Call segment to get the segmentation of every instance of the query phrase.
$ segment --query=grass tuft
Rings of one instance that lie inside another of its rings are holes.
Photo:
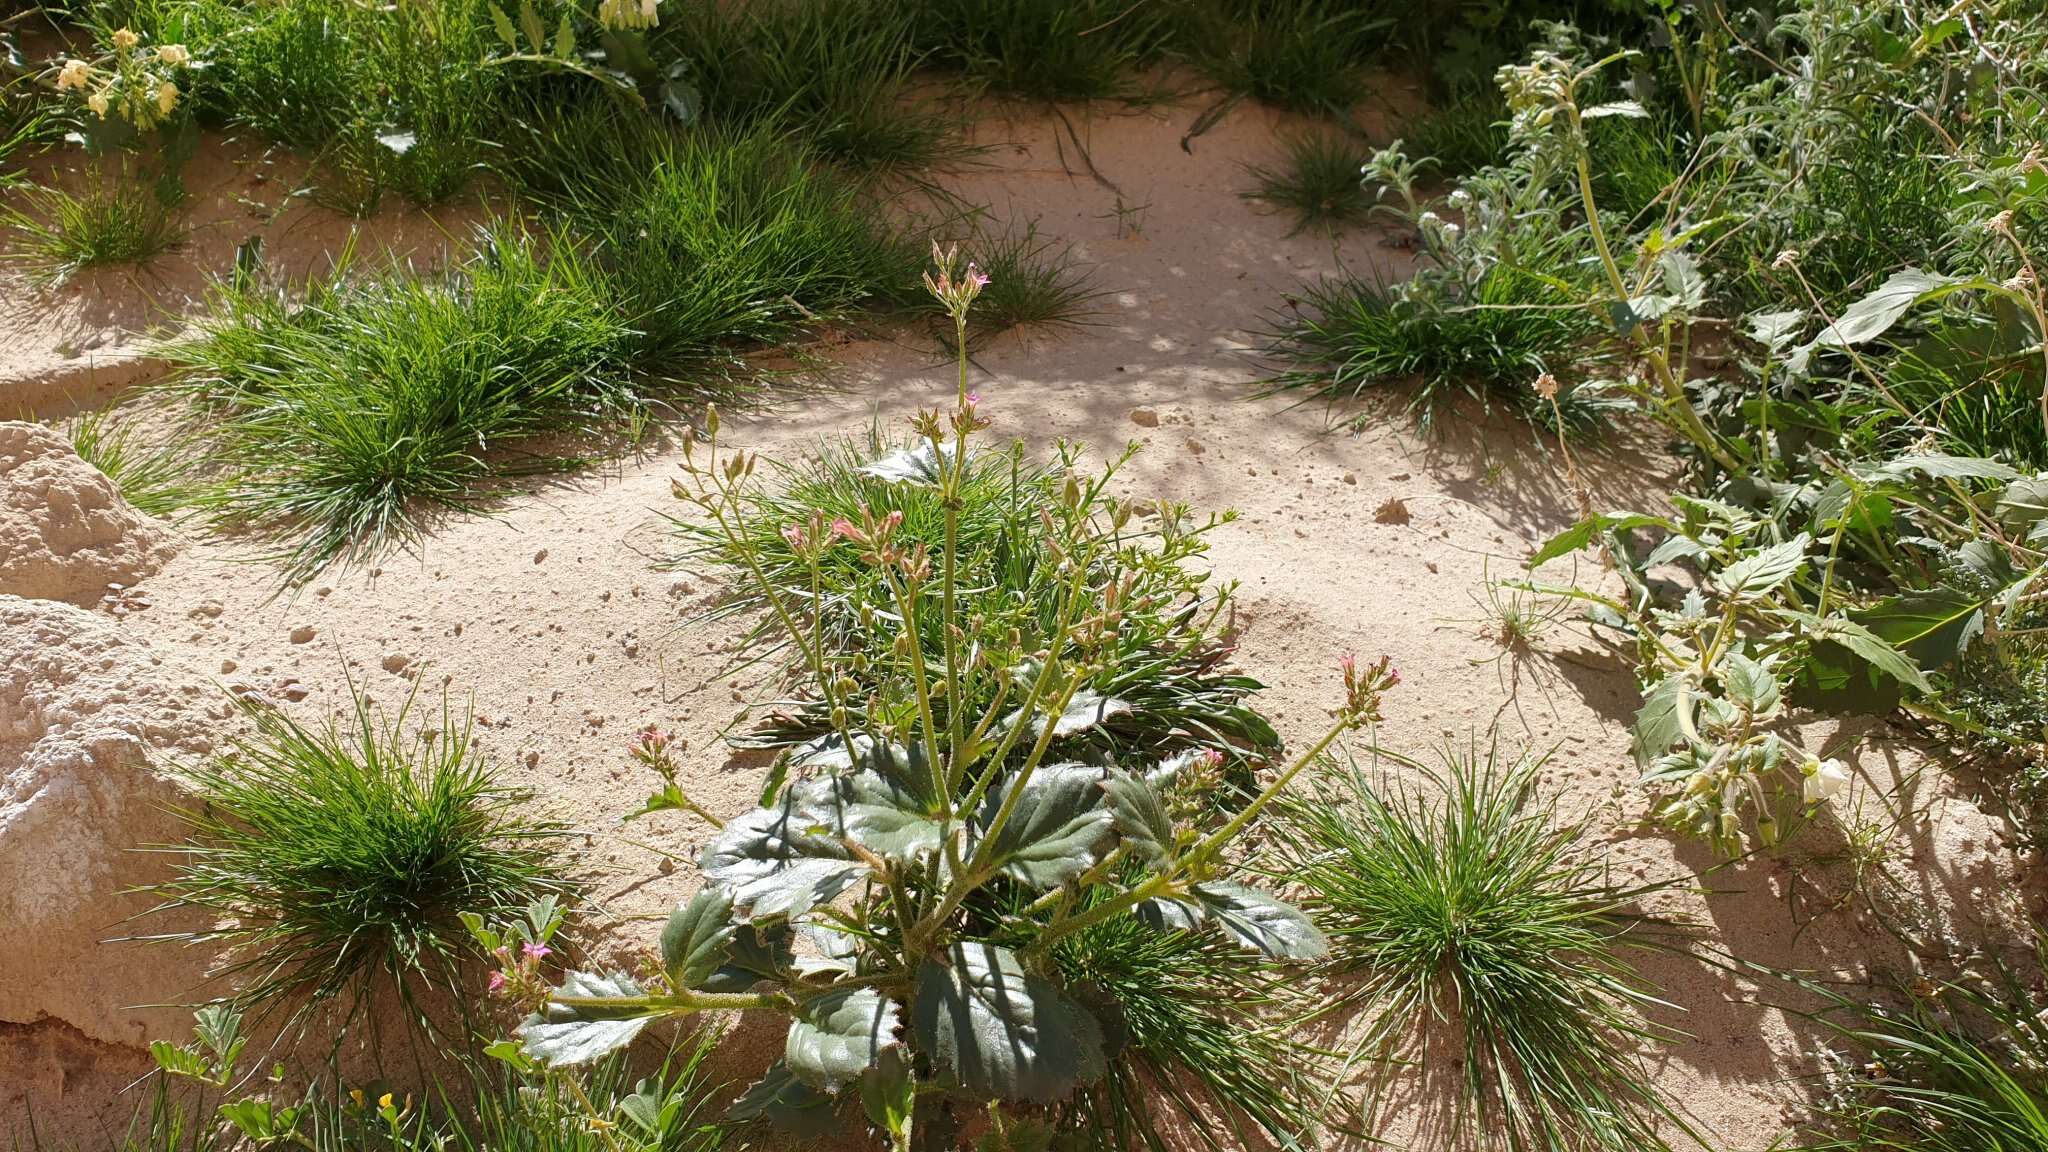
[[[1142,101],[1150,91],[1140,71],[1158,60],[1170,34],[1172,8],[1145,0],[909,0],[914,22],[933,62],[960,72],[973,84],[997,95],[1055,102]]]
[[[1247,166],[1256,187],[1242,195],[1264,202],[1292,217],[1291,237],[1312,228],[1338,230],[1366,223],[1376,202],[1361,183],[1361,168],[1368,158],[1364,149],[1345,136],[1326,133],[1308,133],[1291,136],[1283,144],[1284,153],[1277,166]]]
[[[1375,34],[1386,22],[1373,20],[1356,5],[1338,0],[1213,0],[1208,29],[1192,52],[1197,67],[1222,91],[1296,113],[1346,119],[1369,92],[1365,62],[1377,47]]]
[[[176,848],[175,876],[153,889],[163,910],[194,909],[212,916],[213,927],[162,939],[227,941],[236,951],[224,976],[237,984],[237,1006],[262,1013],[293,1003],[292,1022],[309,1023],[315,1010],[338,1009],[344,1027],[380,986],[392,987],[410,1008],[430,989],[454,989],[469,942],[457,914],[510,915],[541,894],[565,891],[549,841],[558,830],[518,813],[519,794],[499,786],[471,743],[469,719],[444,710],[437,730],[406,731],[409,706],[386,720],[352,684],[353,710],[347,721],[309,729],[269,705],[243,702],[256,734],[236,740],[228,753],[188,773],[196,799],[189,842]]]
[[[158,517],[170,517],[191,501],[193,492],[194,468],[188,454],[191,447],[189,439],[162,445],[148,444],[134,423],[118,420],[109,409],[85,412],[69,425],[69,440],[79,456],[113,481],[129,504],[145,514]]]
[[[1327,974],[1343,988],[1336,1006],[1366,1022],[1352,1058],[1392,1063],[1426,1056],[1425,1087],[1454,1138],[1472,1138],[1511,1150],[1663,1149],[1660,1125],[1685,1126],[1652,1085],[1635,1046],[1661,1038],[1639,1016],[1655,997],[1615,949],[1652,942],[1646,922],[1628,907],[1653,888],[1624,890],[1608,883],[1594,860],[1574,848],[1579,830],[1553,826],[1536,789],[1537,758],[1502,765],[1492,750],[1451,753],[1442,772],[1396,756],[1393,764],[1429,778],[1439,795],[1429,796],[1369,780],[1359,766],[1329,767],[1283,809],[1277,872],[1302,888],[1307,908],[1333,943]]]
[[[60,283],[87,269],[121,265],[144,265],[182,242],[187,232],[177,211],[163,203],[152,186],[137,181],[118,179],[94,181],[82,194],[56,188],[32,188],[23,193],[24,208],[7,208],[5,222],[14,234],[10,257],[28,266],[36,276],[50,283]]]
[[[453,274],[430,280],[404,275],[358,282],[343,267],[296,298],[241,275],[220,284],[199,331],[164,350],[179,370],[167,387],[195,405],[195,432],[214,464],[192,501],[217,529],[245,528],[297,537],[277,553],[287,581],[299,584],[331,565],[362,563],[395,548],[417,546],[434,516],[487,508],[486,481],[573,464],[555,456],[516,452],[541,433],[597,432],[634,419],[642,402],[628,388],[622,358],[634,333],[619,316],[606,281],[561,233],[543,238],[502,222],[479,231],[477,255]]]
[[[1016,328],[1069,329],[1085,324],[1102,292],[1092,286],[1092,270],[1077,264],[1072,245],[1039,235],[1035,222],[1020,228],[1012,226],[1000,232],[986,232],[962,246],[965,252],[991,279],[977,298],[970,319],[970,343]]]

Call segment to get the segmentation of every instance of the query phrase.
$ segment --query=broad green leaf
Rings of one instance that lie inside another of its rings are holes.
[[[659,940],[664,970],[673,988],[699,989],[724,963],[735,930],[731,920],[733,901],[731,891],[720,885],[709,884],[699,890],[687,903],[681,904],[673,911]]]
[[[1609,513],[1590,517],[1546,541],[1526,563],[1526,567],[1533,569],[1560,557],[1589,547],[1600,537],[1608,533],[1629,531],[1636,528],[1658,526],[1676,531],[1669,521],[1662,517],[1631,513]]]
[[[1003,805],[1010,804],[1010,816],[986,846],[988,867],[1034,889],[1049,889],[1073,879],[1094,865],[1112,838],[1113,817],[1103,790],[1104,770],[1079,764],[1042,765],[1019,785],[1021,774],[1014,775],[987,797],[975,826],[976,838],[986,837]]]
[[[869,987],[831,992],[808,1001],[799,1008],[786,1037],[784,1061],[796,1076],[814,1088],[835,1093],[873,1066],[882,1051],[900,1044],[901,1016],[895,1002]]]
[[[864,1112],[872,1123],[890,1137],[900,1137],[910,1122],[914,1112],[916,1081],[912,1075],[906,1051],[899,1045],[882,1050],[872,1067],[859,1078],[858,1089]]]
[[[540,1063],[554,1067],[588,1064],[628,1045],[654,1018],[638,1003],[622,1003],[617,1006],[561,1004],[561,997],[627,1001],[645,996],[642,987],[628,975],[618,971],[608,976],[571,970],[543,1013],[529,1016],[516,1030],[527,1055]]]
[[[243,1137],[258,1144],[269,1144],[292,1138],[299,1112],[297,1107],[276,1108],[268,1099],[248,1098],[238,1101],[220,1104],[218,1114]]]
[[[1163,795],[1144,778],[1113,767],[1102,785],[1109,802],[1116,832],[1138,861],[1153,868],[1159,868],[1170,860],[1175,843],[1175,833]]]
[[[1878,637],[1914,660],[1922,670],[1938,669],[1958,659],[1984,630],[1987,598],[1944,586],[1921,591],[1903,593],[1851,614],[1853,619]]]
[[[1895,273],[1875,290],[1850,305],[1835,322],[1806,344],[1794,350],[1786,364],[1794,374],[1804,374],[1814,352],[1821,349],[1846,348],[1881,336],[1918,303],[1935,298],[1963,282],[1957,278],[1924,272],[1916,268],[1908,268]]]
[[[1686,732],[1697,696],[1688,678],[1681,674],[1671,674],[1660,681],[1646,693],[1633,725],[1632,750],[1639,765],[1646,767],[1669,751],[1672,746],[1687,741]]]
[[[864,770],[844,780],[847,801],[843,810],[846,835],[876,854],[895,861],[907,861],[937,848],[941,837],[943,808],[928,797],[929,788],[912,791],[875,772]]]
[[[1883,674],[1921,692],[1931,691],[1931,686],[1920,669],[1897,649],[1866,627],[1846,618],[1830,617],[1819,621],[1815,631],[1818,638],[1840,644]]]
[[[893,452],[859,468],[859,473],[892,484],[909,484],[921,486],[935,486],[940,483],[942,462],[947,454],[934,448],[932,441],[924,440],[911,447]]]
[[[1997,498],[1995,513],[2000,525],[2012,531],[2024,531],[2048,521],[2048,477],[2017,479],[2007,485]]]
[[[844,830],[840,802],[831,781],[804,781],[787,789],[777,806],[756,809],[729,822],[706,846],[700,858],[700,869],[708,881],[731,886],[734,905],[758,919],[800,915],[818,903],[832,898],[866,874],[867,869],[837,837]]]
[[[566,61],[573,60],[576,48],[576,41],[570,12],[565,10],[561,16],[553,43],[553,54],[556,58]]]
[[[845,1126],[834,1097],[807,1084],[797,1077],[785,1062],[779,1060],[729,1109],[728,1118],[740,1122],[766,1120],[776,1129],[801,1137],[814,1139],[843,1131]]]
[[[976,1152],[1050,1152],[1059,1132],[1049,1121],[1035,1117],[1009,1118],[1001,1128],[993,1128],[982,1136],[976,1147]]]
[[[1706,283],[1696,260],[1687,253],[1680,250],[1669,250],[1659,257],[1660,270],[1664,284],[1674,306],[1695,313],[1704,305],[1706,296]]]
[[[1821,639],[1813,644],[1794,684],[1794,700],[1803,707],[1836,714],[1884,715],[1897,708],[1903,691],[1898,680],[1880,672],[1847,646]]]
[[[698,987],[710,992],[747,992],[764,982],[782,982],[797,966],[792,932],[787,922],[773,922],[758,925],[751,923],[737,925],[726,947],[725,962]]]
[[[1240,884],[1214,882],[1194,885],[1180,897],[1144,901],[1138,908],[1140,919],[1158,929],[1192,931],[1205,921],[1214,923],[1237,942],[1276,959],[1314,960],[1328,953],[1327,940],[1302,911],[1268,894]]]
[[[917,1050],[931,1060],[936,1070],[967,1092],[980,1097],[1049,1103],[1065,1099],[1078,1084],[1097,1081],[1106,1070],[1101,1027],[1092,1015],[1055,985],[1026,971],[1018,956],[1006,949],[980,941],[958,941],[939,958],[924,960],[915,981],[911,1026]]]
[[[1029,732],[1034,737],[1043,735],[1048,721],[1052,723],[1054,738],[1066,738],[1101,725],[1114,716],[1131,714],[1134,709],[1128,702],[1084,688],[1073,692],[1057,718],[1044,711],[1031,716]],[[1005,725],[1014,725],[1024,720],[1021,708],[1006,717]]]
[[[1777,677],[1762,664],[1741,652],[1732,652],[1726,657],[1721,674],[1721,681],[1728,697],[1746,708],[1754,715],[1761,716],[1771,713],[1780,703],[1781,693]]]
[[[1756,599],[1768,594],[1792,578],[1804,564],[1812,538],[1802,532],[1797,537],[1743,556],[1716,574],[1715,583],[1723,595],[1742,599]]]
[[[1997,461],[1976,457],[1964,457],[1942,454],[1908,454],[1896,458],[1881,466],[1880,473],[1899,478],[1914,475],[1938,479],[1985,479],[2005,481],[2017,480],[2021,475],[2010,467]]]
[[[1797,310],[1750,313],[1744,319],[1745,332],[1756,342],[1763,345],[1774,356],[1780,354],[1796,335],[1804,319],[1804,312]]]

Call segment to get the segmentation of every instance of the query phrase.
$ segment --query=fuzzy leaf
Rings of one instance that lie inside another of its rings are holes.
[[[871,748],[863,757],[863,768],[840,782],[845,801],[842,811],[846,834],[876,854],[904,862],[938,847],[946,807],[933,795],[934,783],[922,752],[889,744]]]
[[[552,999],[543,1014],[530,1015],[516,1030],[528,1056],[541,1063],[557,1067],[590,1063],[629,1044],[654,1018],[638,1005],[622,1004],[615,1009],[599,1005],[565,1005]],[[557,991],[557,997],[624,1000],[644,996],[641,986],[623,971],[608,976],[570,970]]]
[[[1689,718],[1697,696],[1684,675],[1669,675],[1648,691],[1634,721],[1632,747],[1639,766],[1646,766],[1666,753],[1672,746],[1685,740],[1685,726],[1680,717]]]
[[[968,1092],[981,1097],[1051,1103],[1066,1098],[1077,1084],[1097,1081],[1106,1070],[1101,1027],[1092,1015],[1055,985],[1027,972],[1014,953],[984,941],[959,941],[940,958],[922,962],[915,982],[912,1026],[916,1049],[930,1058],[937,1069]]]
[[[1235,941],[1277,959],[1314,960],[1328,953],[1327,940],[1302,911],[1260,890],[1233,883],[1205,883],[1192,886],[1186,894],[1175,898],[1147,900],[1138,906],[1139,918],[1156,929],[1194,931],[1205,921],[1214,923]]]
[[[721,966],[698,986],[705,992],[747,992],[765,981],[781,981],[798,966],[793,948],[793,935],[787,922],[776,922],[759,925],[750,923],[737,925],[726,947],[726,956]]]
[[[1115,829],[1124,843],[1141,863],[1157,868],[1169,862],[1175,842],[1175,832],[1164,799],[1157,788],[1143,778],[1119,769],[1111,769],[1102,786],[1109,802]]]
[[[868,987],[832,992],[804,1003],[792,1022],[786,1039],[784,1061],[796,1076],[814,1088],[835,1093],[875,1064],[882,1051],[898,1045],[902,1020],[895,1002]]]
[[[801,1137],[815,1139],[841,1130],[843,1125],[834,1097],[803,1082],[784,1061],[778,1061],[729,1109],[729,1119],[739,1122],[766,1120],[776,1129]]]
[[[728,823],[706,846],[700,858],[700,869],[708,881],[731,886],[734,904],[757,919],[800,915],[819,902],[831,899],[868,871],[836,837],[844,829],[838,799],[829,781],[806,781],[787,789],[777,806],[756,809]]]
[[[1850,347],[1881,336],[1912,308],[1921,302],[1941,295],[1962,282],[1956,278],[1928,273],[1915,268],[1908,268],[1895,273],[1875,290],[1850,305],[1835,322],[1806,344],[1794,350],[1786,363],[1793,374],[1804,374],[1814,352],[1821,349]]]
[[[1853,613],[1852,618],[1882,640],[1914,659],[1922,670],[1938,669],[1958,659],[1984,630],[1986,598],[1945,586],[1900,594]]]
[[[1898,457],[1888,462],[1879,470],[1881,474],[1900,478],[1915,475],[1938,479],[1984,479],[2010,481],[2019,479],[2020,474],[2010,467],[1997,461],[1978,457],[1965,457],[1942,454],[1911,454]]]
[[[1780,702],[1781,694],[1777,678],[1759,662],[1739,652],[1728,654],[1720,679],[1728,697],[1747,708],[1752,714],[1763,715],[1772,712]]]
[[[1526,567],[1533,569],[1560,557],[1589,547],[1600,537],[1612,532],[1625,532],[1641,527],[1659,526],[1675,530],[1669,521],[1661,517],[1630,513],[1611,513],[1593,516],[1550,538],[1526,561]]]
[[[1804,564],[1812,538],[1802,532],[1797,537],[1744,556],[1730,564],[1717,575],[1716,584],[1723,595],[1753,600],[1768,594],[1793,577]]]
[[[2031,528],[2048,521],[2048,477],[2018,479],[2012,482],[2000,493],[1996,503],[1996,516],[2002,526],[2015,531]]]
[[[686,903],[678,906],[671,915],[659,939],[664,971],[675,988],[699,989],[724,963],[735,930],[730,919],[734,900],[729,889],[719,885],[705,885]]]
[[[1032,716],[1029,731],[1032,736],[1042,736],[1049,720],[1052,724],[1054,738],[1065,738],[1101,725],[1111,717],[1133,713],[1133,708],[1128,702],[1084,688],[1073,692],[1061,713],[1055,718],[1044,712]],[[1008,726],[1023,721],[1022,709],[1010,713],[1006,720]]]
[[[1078,764],[1058,764],[1039,767],[1020,788],[1014,775],[986,798],[976,826],[976,836],[986,835],[1002,805],[1014,798],[1011,814],[987,848],[989,867],[1031,888],[1053,888],[1080,875],[1095,863],[1111,838],[1113,817],[1102,788],[1103,770]]]
[[[940,483],[942,455],[928,439],[913,446],[893,452],[859,468],[860,473],[892,484],[903,483],[924,486],[934,486]]]
[[[1897,649],[1866,627],[1846,618],[1831,617],[1818,621],[1814,629],[1816,637],[1839,644],[1888,677],[1922,692],[1931,691],[1931,686],[1920,669]]]
[[[1582,119],[1596,119],[1617,116],[1638,119],[1647,118],[1648,114],[1642,105],[1632,100],[1605,103],[1585,108],[1580,114]]]

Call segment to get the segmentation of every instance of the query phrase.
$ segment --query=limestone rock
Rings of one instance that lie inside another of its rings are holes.
[[[62,435],[47,426],[23,422],[0,422],[0,594],[62,601],[83,606],[95,605],[108,593],[108,584],[130,585],[159,569],[176,551],[172,536],[160,523],[129,506],[112,480],[81,459]]]

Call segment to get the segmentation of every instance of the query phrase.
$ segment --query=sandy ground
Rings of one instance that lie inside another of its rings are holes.
[[[1484,579],[1515,575],[1531,546],[1573,519],[1552,455],[1524,428],[1468,417],[1424,441],[1392,405],[1365,411],[1364,432],[1333,431],[1321,402],[1253,397],[1258,334],[1290,289],[1339,265],[1401,275],[1410,257],[1381,233],[1286,238],[1287,224],[1240,198],[1244,163],[1271,159],[1282,121],[1245,107],[1184,150],[1179,139],[1197,108],[1075,119],[1102,181],[1080,171],[1072,138],[1043,115],[983,121],[992,167],[956,180],[958,191],[1074,245],[1106,294],[1091,326],[1066,335],[1007,335],[978,354],[977,384],[995,431],[1042,449],[1059,436],[1111,450],[1134,438],[1145,447],[1122,477],[1128,492],[1242,514],[1212,536],[1215,576],[1240,582],[1241,665],[1269,686],[1262,705],[1291,743],[1315,734],[1337,692],[1336,655],[1390,653],[1403,674],[1380,739],[1417,754],[1469,735],[1556,750],[1545,773],[1561,819],[1588,821],[1587,837],[1623,879],[1684,876],[1714,863],[1705,850],[1644,826],[1626,746],[1636,695],[1625,664],[1561,619],[1527,656],[1508,659],[1482,629]],[[271,572],[218,543],[199,541],[143,588],[152,605],[126,622],[171,656],[233,683],[304,698],[292,707],[310,716],[344,703],[343,670],[390,703],[421,687],[423,711],[437,708],[441,689],[475,706],[480,743],[545,814],[584,829],[574,852],[623,949],[651,939],[651,925],[622,918],[662,911],[694,882],[634,839],[693,856],[706,831],[678,817],[618,826],[647,785],[623,752],[634,728],[655,721],[689,738],[684,786],[723,816],[743,811],[759,791],[762,761],[728,751],[717,738],[750,693],[726,671],[729,631],[689,623],[720,591],[703,573],[656,570],[678,457],[665,449],[515,495],[495,518],[448,522],[424,551],[278,597]],[[1692,960],[1652,955],[1642,968],[1675,1007],[1656,1022],[1682,1035],[1655,1055],[1660,1082],[1720,1149],[1760,1149],[1781,1135],[1818,1068],[1816,1031],[1757,1000],[1758,986]],[[1816,915],[1812,890],[1845,885],[1844,869],[1821,860],[1832,844],[1814,832],[1784,856],[1713,873],[1710,895],[1674,894],[1659,903],[1744,961],[1855,975],[1885,953],[1880,936],[1847,912]],[[950,367],[928,343],[909,337],[834,344],[816,378],[786,383],[754,410],[727,414],[725,438],[780,458],[950,394]],[[1933,815],[1900,840],[1909,906],[1940,922],[2018,888],[2012,858],[1995,850],[1987,823],[1932,774],[1918,788]],[[1620,427],[1604,450],[1581,458],[1603,507],[1653,503],[1677,481],[1651,434]],[[1816,728],[1881,781],[1893,775],[1894,750],[1827,725]],[[36,349],[9,352],[0,392],[47,366],[53,327],[27,329]],[[104,1089],[105,1076],[70,1081],[74,1097]],[[90,322],[90,305],[73,296],[69,322]]]

